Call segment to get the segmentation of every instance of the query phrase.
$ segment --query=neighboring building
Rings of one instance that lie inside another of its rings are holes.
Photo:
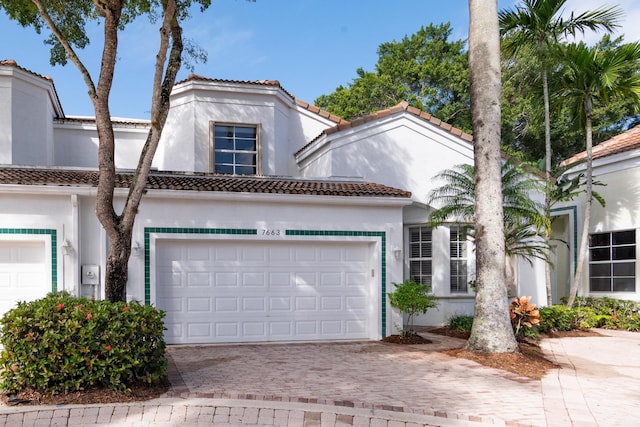
[[[409,276],[431,285],[441,304],[415,323],[444,324],[452,315],[473,313],[474,294],[467,283],[474,278],[473,245],[456,225],[431,229],[426,225],[429,213],[428,194],[439,171],[473,161],[471,136],[405,104],[348,122],[293,97],[276,81],[230,81],[191,76],[175,85],[168,119],[136,221],[129,270],[128,298],[142,301],[166,311],[167,343],[190,343],[354,339],[378,339],[396,332],[403,318],[388,305],[387,291]],[[0,61],[0,308],[3,313],[17,300],[38,298],[51,291],[65,290],[77,295],[104,297],[104,267],[109,242],[94,214],[98,139],[94,119],[65,116],[52,81],[9,61]],[[121,203],[149,127],[147,121],[114,119],[118,176],[117,203]],[[519,293],[543,302],[544,290],[542,263],[518,263]]]
[[[593,180],[604,185],[595,185],[594,189],[606,200],[606,206],[602,207],[597,201],[593,200],[590,220],[588,250],[578,295],[587,296],[605,296],[622,299],[640,300],[640,291],[638,254],[636,249],[640,230],[640,127],[637,126],[593,147]],[[577,262],[580,234],[582,229],[585,199],[583,195],[574,201],[557,206],[553,210],[556,219],[553,224],[553,235],[556,239],[556,270],[554,292],[554,303],[568,295]],[[562,165],[578,164],[565,174],[570,178],[585,172],[586,151],[564,161]]]

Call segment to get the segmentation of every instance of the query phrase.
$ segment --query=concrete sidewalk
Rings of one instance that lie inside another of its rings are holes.
[[[616,331],[598,331],[604,335],[596,337],[549,339],[543,341],[542,348],[562,365],[562,369],[552,371],[540,382],[482,366],[466,360],[448,357],[434,350],[462,346],[465,341],[429,334],[434,343],[426,346],[398,346],[373,342],[195,346],[171,346],[168,350],[172,390],[160,399],[130,404],[100,405],[67,405],[56,407],[0,407],[0,426],[45,425],[75,425],[171,426],[182,425],[378,426],[470,426],[493,425],[526,426],[636,426],[640,417],[640,334]]]

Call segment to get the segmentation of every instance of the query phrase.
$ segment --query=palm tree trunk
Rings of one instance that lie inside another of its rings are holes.
[[[544,103],[545,125],[545,182],[546,186],[545,197],[545,214],[550,220],[550,210],[551,202],[549,193],[551,182],[552,153],[550,127],[550,107],[548,83],[548,76],[546,64],[543,64],[543,93]],[[548,260],[545,264],[545,284],[547,300],[547,306],[552,306],[551,278],[551,269]],[[549,241],[550,241],[549,228],[545,228],[544,237],[545,247],[550,248]]]
[[[501,118],[500,102],[501,96],[500,43],[496,0],[469,0],[470,19],[469,36],[469,53],[472,120],[473,124],[476,201],[475,217],[476,247],[476,292],[474,321],[467,348],[473,351],[495,353],[513,352],[518,348],[510,322],[505,275],[505,248],[501,182],[500,124]]]
[[[586,152],[587,156],[586,167],[586,184],[585,188],[586,198],[584,211],[583,222],[578,259],[578,263],[576,267],[575,274],[570,291],[569,298],[567,302],[567,306],[573,306],[582,277],[582,274],[587,253],[589,230],[590,219],[592,200],[592,179],[593,171],[592,165],[593,161],[592,154],[592,103],[590,98],[585,99],[586,127]]]

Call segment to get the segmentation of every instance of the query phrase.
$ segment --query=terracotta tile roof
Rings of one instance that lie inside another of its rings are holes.
[[[279,88],[293,100],[296,98],[293,95],[283,88],[278,80],[259,80],[255,81],[243,80],[217,79],[213,78],[209,78],[192,73],[188,75],[186,79],[176,82],[175,85],[178,85],[190,81],[200,81],[220,83],[240,84],[247,85],[269,86]]]
[[[599,144],[593,147],[592,154],[594,160],[600,158],[629,151],[640,148],[640,124]],[[563,161],[561,164],[563,166],[586,159],[586,150],[573,156]]]
[[[62,108],[54,83],[53,79],[49,76],[42,75],[25,68],[18,65],[16,61],[12,59],[7,59],[3,60],[0,60],[0,66],[9,66],[23,71],[37,77],[47,81],[47,82],[51,84],[53,88],[53,92],[56,98],[57,104]],[[63,116],[64,118],[64,113]]]
[[[297,98],[283,87],[278,80],[260,80],[256,81],[238,80],[219,79],[209,78],[194,74],[190,74],[187,78],[176,83],[176,85],[191,81],[201,81],[219,83],[224,83],[248,85],[269,86],[279,88],[299,106],[336,123],[347,123],[349,122],[339,117]]]
[[[312,112],[332,121],[338,124],[348,125],[350,122],[319,108],[319,107],[308,103],[297,98],[296,97],[295,101],[297,105]]]
[[[387,197],[410,198],[412,193],[406,191],[378,184],[365,182],[341,181],[301,180],[279,177],[259,177],[170,172],[152,172],[148,178],[147,189],[216,192],[297,194],[308,195],[358,197]],[[98,172],[94,170],[80,170],[49,168],[0,167],[0,185],[35,185],[77,187],[96,187],[98,180]],[[117,188],[128,188],[132,178],[132,172],[117,173],[116,184]]]
[[[325,130],[319,135],[295,153],[296,155],[300,153],[310,146],[316,141],[323,137],[349,128],[353,128],[361,125],[370,122],[405,111],[425,121],[433,124],[456,136],[457,136],[468,142],[472,142],[472,136],[453,126],[429,114],[409,105],[405,100],[395,106],[355,119],[349,122],[344,120],[333,127]]]
[[[145,128],[150,128],[150,121],[141,119],[129,119],[113,117],[111,119],[111,123],[118,126],[138,127]],[[71,116],[54,120],[54,123],[58,124],[71,123],[76,123],[95,124],[96,122],[95,117],[75,117]]]
[[[278,80],[261,80],[255,81],[220,79],[207,78],[196,74],[190,74],[186,79],[176,82],[175,86],[190,81],[201,81],[225,83],[250,85],[269,86],[279,88],[299,106],[306,109],[327,119],[336,123],[347,123],[349,122],[335,115],[329,113],[315,106],[297,98],[283,87]],[[54,83],[52,77],[41,75],[18,65],[16,61],[11,59],[0,60],[0,66],[11,66],[38,77],[46,80],[54,85]],[[88,117],[75,117],[66,119],[65,121],[84,122],[90,123],[96,121]],[[112,122],[122,124],[139,124],[139,121],[130,121],[126,119],[121,119],[113,118]],[[58,96],[54,86],[55,95]],[[58,105],[60,103],[58,98]]]

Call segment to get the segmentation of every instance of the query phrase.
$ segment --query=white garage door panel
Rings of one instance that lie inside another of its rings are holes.
[[[367,243],[305,242],[236,242],[214,241],[158,240],[156,255],[157,306],[166,312],[166,339],[168,343],[187,343],[341,339],[357,339],[369,337],[371,272],[370,249]]]
[[[13,307],[17,301],[31,301],[45,296],[51,289],[51,285],[48,281],[45,243],[41,241],[6,241],[0,243],[0,316]]]

